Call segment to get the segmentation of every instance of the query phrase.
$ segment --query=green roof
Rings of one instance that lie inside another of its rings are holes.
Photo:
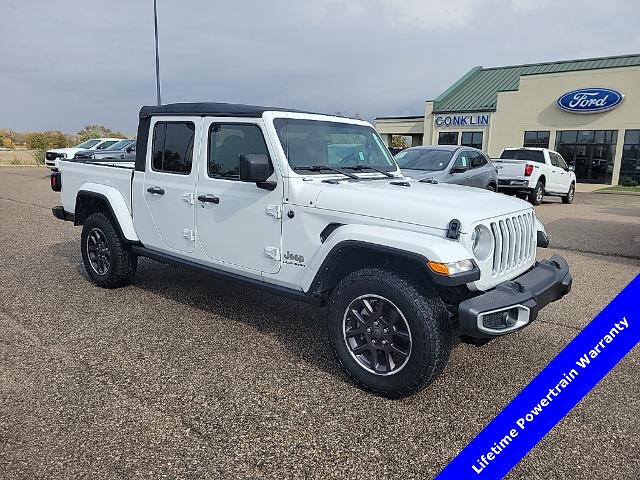
[[[434,100],[434,113],[444,113],[482,111],[496,111],[497,95],[499,91],[511,91],[518,90],[521,76],[562,72],[636,66],[640,66],[640,54],[543,63],[490,68],[475,67]]]

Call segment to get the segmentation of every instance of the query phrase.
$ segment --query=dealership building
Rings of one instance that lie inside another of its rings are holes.
[[[630,178],[640,182],[640,54],[621,56],[488,68],[476,66],[435,99],[426,101],[424,115],[404,117],[376,117],[376,128],[389,145],[393,135],[411,137],[411,145],[464,145],[482,149],[492,157],[498,157],[504,148],[525,146],[550,148],[559,152],[569,164],[574,166],[578,182],[616,185]]]

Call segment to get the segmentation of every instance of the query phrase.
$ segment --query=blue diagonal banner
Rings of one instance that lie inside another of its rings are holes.
[[[463,479],[489,480],[502,478],[573,408],[640,340],[640,274],[588,325],[509,403],[502,412],[463,449],[436,478],[436,480]]]

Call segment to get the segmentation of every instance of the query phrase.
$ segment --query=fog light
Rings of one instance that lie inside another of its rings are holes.
[[[512,327],[517,323],[518,317],[518,308],[512,308],[512,309],[495,312],[483,315],[482,319],[482,323],[485,328],[496,330],[500,330]]]

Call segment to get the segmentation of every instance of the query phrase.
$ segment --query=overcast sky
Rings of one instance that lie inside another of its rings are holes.
[[[289,107],[332,113],[360,114],[369,120],[376,116],[422,114],[425,100],[435,97],[475,65],[493,66],[636,53],[640,52],[640,0],[565,1],[561,0],[307,0],[236,1],[199,0],[158,0],[163,102],[216,101],[284,106],[287,94]],[[155,103],[153,0],[65,1],[3,0],[0,21],[0,127],[23,131],[58,129],[71,133],[88,124],[99,124],[134,134],[140,105]]]

